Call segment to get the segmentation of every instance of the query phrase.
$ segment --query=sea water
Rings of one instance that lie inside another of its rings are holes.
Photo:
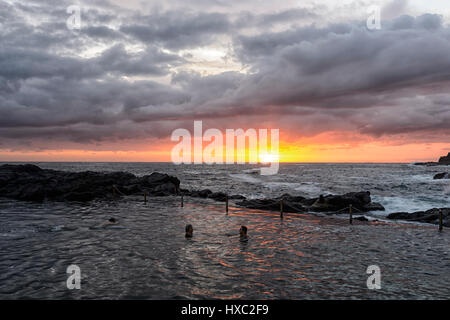
[[[142,299],[202,299],[206,298],[269,299],[355,299],[432,298],[448,299],[450,295],[450,234],[446,229],[440,234],[436,226],[421,224],[407,224],[400,221],[382,222],[385,215],[394,211],[413,211],[449,206],[448,181],[431,179],[435,173],[446,171],[446,167],[425,167],[402,164],[281,164],[279,175],[261,177],[253,165],[177,166],[166,163],[37,163],[42,168],[76,171],[126,171],[139,175],[149,174],[155,171],[171,174],[180,178],[182,189],[205,189],[243,195],[250,198],[273,197],[286,193],[311,197],[321,194],[340,194],[353,191],[370,191],[373,199],[386,207],[387,211],[368,213],[369,217],[382,220],[378,222],[348,224],[345,218],[320,217],[308,214],[286,214],[282,220],[276,212],[265,212],[240,208],[231,203],[229,214],[225,213],[224,204],[207,199],[185,198],[183,208],[177,196],[150,198],[146,204],[139,195],[115,201],[94,201],[90,203],[62,203],[54,202],[34,203],[0,199],[0,298],[75,299],[137,298]],[[367,289],[367,267],[377,264],[381,271],[381,290]],[[72,291],[67,286],[67,267],[77,264],[81,271],[81,289]],[[94,228],[113,216],[119,220],[119,228]],[[191,240],[184,237],[185,224],[194,225],[194,236]],[[239,232],[240,225],[248,226],[248,241],[240,241]]]

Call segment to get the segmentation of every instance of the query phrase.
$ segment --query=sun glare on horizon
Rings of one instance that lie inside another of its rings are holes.
[[[266,163],[279,162],[280,158],[281,157],[277,154],[270,154],[266,153],[264,154],[260,154],[259,157],[259,161],[262,163]]]

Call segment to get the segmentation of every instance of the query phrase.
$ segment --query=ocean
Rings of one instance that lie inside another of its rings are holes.
[[[243,195],[249,198],[275,197],[285,193],[310,197],[356,191],[370,191],[373,201],[380,202],[387,210],[365,213],[372,222],[349,225],[346,217],[328,217],[309,214],[287,214],[281,220],[278,213],[238,208],[231,201],[229,214],[225,213],[224,204],[207,199],[185,197],[183,208],[177,196],[149,198],[146,204],[141,197],[132,196],[116,201],[95,201],[86,204],[49,202],[39,203],[23,202],[0,198],[0,299],[32,298],[37,299],[344,299],[448,299],[450,295],[450,236],[447,230],[439,234],[435,225],[385,220],[386,214],[399,211],[412,212],[450,205],[450,180],[433,180],[433,174],[446,171],[446,167],[429,167],[404,164],[281,164],[278,175],[262,176],[257,173],[255,165],[175,165],[168,163],[34,163],[42,168],[72,171],[126,171],[142,176],[156,171],[176,176],[181,180],[181,187],[187,189],[205,189]],[[81,269],[81,290],[67,289],[67,267],[75,264]],[[373,264],[381,269],[381,289],[371,291],[367,286],[367,268]],[[118,219],[119,225],[109,228],[96,228],[110,217]],[[184,228],[187,223],[194,226],[194,238],[185,240]],[[240,225],[247,225],[249,237],[245,242],[239,238]]]

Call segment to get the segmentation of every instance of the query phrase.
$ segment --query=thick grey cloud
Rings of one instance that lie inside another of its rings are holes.
[[[4,145],[22,144],[40,139],[86,143],[147,137],[166,138],[176,127],[192,125],[192,120],[202,120],[219,128],[250,127],[271,124],[306,137],[328,131],[347,130],[371,136],[419,135],[429,141],[448,141],[450,117],[450,98],[448,94],[450,81],[450,29],[439,15],[401,16],[384,22],[381,30],[369,31],[365,21],[342,22],[320,27],[312,23],[305,26],[303,21],[320,17],[318,11],[302,8],[259,13],[246,11],[227,13],[228,3],[217,1],[216,7],[224,9],[219,12],[154,8],[145,12],[120,8],[106,1],[91,2],[83,11],[83,28],[75,32],[66,28],[66,6],[71,2],[47,1],[32,1],[25,3],[0,3],[0,142]],[[185,54],[184,50],[223,45],[224,38],[229,40],[229,56],[245,67],[246,72],[231,71],[214,74],[206,74],[194,71],[192,54]],[[395,1],[387,9],[393,17],[403,10],[407,2]]]
[[[123,25],[120,29],[122,32],[146,43],[155,43],[171,49],[177,49],[189,47],[196,47],[212,43],[217,35],[224,34],[230,30],[230,23],[226,14],[212,13],[192,13],[180,11],[174,11],[163,13],[157,13],[145,16],[134,17],[138,22],[137,24]]]

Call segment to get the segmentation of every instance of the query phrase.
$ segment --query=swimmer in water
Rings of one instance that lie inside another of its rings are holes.
[[[247,227],[245,226],[241,226],[240,231],[239,231],[241,239],[247,239]]]
[[[192,238],[193,236],[193,228],[191,224],[187,224],[189,225],[186,225],[185,230],[185,237],[188,238]]]
[[[117,220],[114,218],[110,218],[107,223],[110,224],[117,224]]]
[[[99,227],[104,227],[102,228],[114,225],[117,225],[118,223],[118,222],[115,218],[111,218],[106,221],[107,222],[101,223],[103,224]]]

